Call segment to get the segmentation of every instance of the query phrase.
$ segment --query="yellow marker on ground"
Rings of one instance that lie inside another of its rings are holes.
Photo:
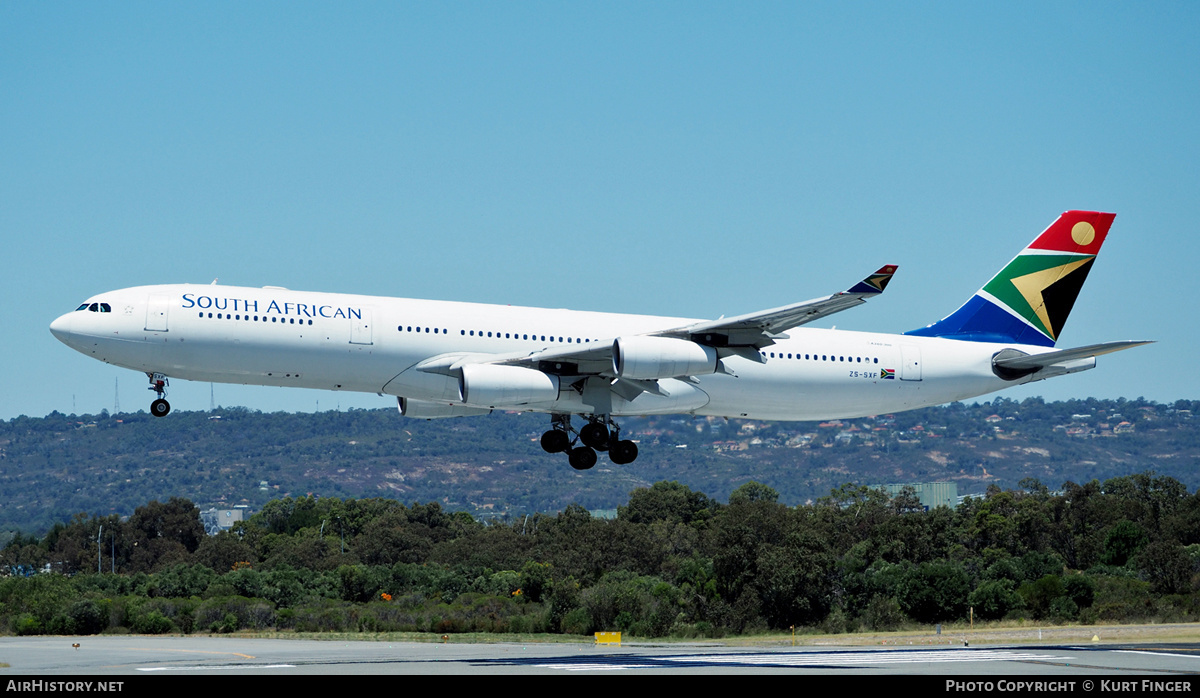
[[[594,634],[595,640],[597,644],[621,644],[621,632],[596,632]]]

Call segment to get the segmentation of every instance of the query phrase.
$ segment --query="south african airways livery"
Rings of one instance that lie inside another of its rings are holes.
[[[105,362],[146,373],[156,394],[150,413],[164,417],[171,409],[164,396],[170,379],[368,392],[397,396],[401,414],[419,419],[481,415],[498,408],[549,413],[552,424],[540,440],[547,453],[566,452],[573,468],[590,469],[601,450],[617,465],[634,461],[638,445],[622,437],[614,416],[681,413],[770,420],[808,420],[856,417],[904,410],[975,397],[1015,385],[1094,368],[1097,356],[1148,342],[1122,341],[1055,350],[1056,341],[1115,216],[1101,212],[1067,211],[954,313],[928,326],[899,335],[800,327],[883,293],[897,268],[889,264],[841,293],[737,317],[705,320],[293,291],[277,287],[247,288],[188,284],[135,287],[96,295],[50,324],[53,335],[77,351]],[[572,424],[573,414],[583,418],[578,431]]]

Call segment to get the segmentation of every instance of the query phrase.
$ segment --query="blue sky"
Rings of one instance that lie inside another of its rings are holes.
[[[1199,184],[1200,4],[1180,3],[134,3],[0,3],[0,228],[4,325],[0,417],[112,410],[118,384],[122,410],[145,409],[151,398],[142,375],[92,361],[52,339],[47,324],[93,293],[144,283],[207,282],[698,317],[743,313],[839,291],[886,262],[901,265],[888,294],[821,324],[897,333],[924,325],[951,312],[1061,212],[1073,208],[1117,212],[1116,223],[1059,342],[1066,346],[1121,339],[1157,339],[1158,344],[1099,359],[1098,370],[1011,390],[1008,398],[1139,397],[1163,401],[1200,398],[1190,354],[1198,339],[1190,285],[1199,243],[1188,209]],[[265,410],[392,406],[379,396],[216,385],[216,403]],[[175,409],[207,409],[211,386],[176,381],[169,396]]]

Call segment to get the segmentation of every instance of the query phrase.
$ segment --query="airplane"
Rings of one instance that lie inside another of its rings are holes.
[[[367,392],[396,397],[401,415],[426,419],[483,415],[500,408],[550,414],[551,424],[539,441],[547,453],[567,453],[570,466],[582,471],[594,466],[601,451],[617,466],[636,460],[638,444],[622,437],[615,417],[675,413],[769,420],[825,420],[888,413],[972,398],[1017,385],[1094,368],[1098,356],[1150,342],[1118,341],[1057,350],[1055,344],[1116,214],[1068,210],[961,306],[942,320],[900,335],[802,327],[812,322],[863,303],[884,292],[898,267],[888,264],[841,293],[734,317],[707,320],[297,291],[271,286],[256,288],[187,284],[143,286],[97,294],[51,323],[53,336],[86,356],[146,374],[156,395],[149,412],[161,418],[171,411],[165,396],[170,379]],[[583,418],[577,430],[571,417]]]

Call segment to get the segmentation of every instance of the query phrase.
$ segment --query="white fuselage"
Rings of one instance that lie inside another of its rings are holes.
[[[76,311],[62,316],[50,326],[55,336],[78,351],[116,366],[188,380],[377,393],[442,404],[463,404],[454,376],[415,369],[417,363],[448,354],[517,357],[548,349],[589,348],[611,344],[615,338],[675,328],[697,322],[690,319],[294,291],[284,289],[182,284],[129,288],[98,295],[88,301],[106,303],[111,312]],[[1030,380],[1002,380],[992,372],[991,358],[1010,345],[799,327],[763,351],[763,364],[736,355],[722,359],[728,372],[659,381],[660,394],[645,392],[631,400],[613,398],[611,415],[682,413],[775,420],[807,420],[855,417],[903,410],[974,397]],[[593,409],[565,378],[557,399],[502,405],[507,408],[552,413],[591,413]],[[1021,346],[1026,353],[1040,353],[1047,348]]]

